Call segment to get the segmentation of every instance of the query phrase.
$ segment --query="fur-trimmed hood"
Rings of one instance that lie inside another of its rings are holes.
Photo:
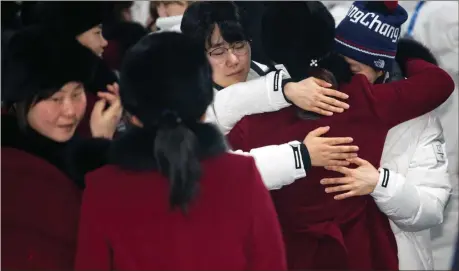
[[[119,166],[126,169],[135,170],[153,170],[157,169],[157,163],[154,156],[154,144],[156,131],[143,128],[133,127],[119,138],[114,140],[111,145],[108,152],[108,163]],[[219,130],[214,125],[205,123],[199,123],[189,127],[195,135],[198,141],[198,158],[201,159],[209,158],[223,153],[227,151],[228,147],[225,139]]]

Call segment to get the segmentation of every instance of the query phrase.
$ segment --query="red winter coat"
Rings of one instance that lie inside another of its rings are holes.
[[[324,193],[325,187],[318,182],[323,178],[340,176],[323,168],[313,167],[304,178],[280,190],[272,191],[272,195],[283,231],[286,244],[287,258],[289,269],[357,269],[364,270],[387,269],[398,270],[398,264],[396,243],[386,216],[381,213],[370,196],[356,197],[339,201],[334,200],[333,195]],[[313,121],[300,119],[297,115],[297,109],[293,107],[287,108],[277,112],[248,116],[241,120],[227,137],[233,148],[247,151],[252,148],[298,140],[303,140],[305,135],[314,129],[323,126],[330,126],[331,130],[327,133],[326,137],[354,137],[354,143],[360,147],[359,156],[367,160],[378,168],[387,132],[390,128],[400,123],[431,111],[445,101],[454,89],[454,83],[444,71],[435,66],[421,60],[409,60],[406,66],[409,79],[389,84],[371,85],[364,75],[354,75],[350,83],[341,85],[340,91],[349,94],[350,109],[343,113]]]
[[[82,156],[78,159],[71,159],[70,144],[54,142],[32,131],[25,133],[19,132],[15,118],[7,115],[2,115],[1,179],[2,183],[1,192],[1,266],[2,270],[69,270],[73,269],[82,192],[82,188],[77,185],[77,169],[98,167],[98,155],[92,152],[88,158]],[[88,153],[89,149],[99,151],[95,144],[87,147],[80,146],[76,149]],[[74,168],[65,166],[74,161],[79,165]],[[85,174],[81,172],[81,177]]]
[[[212,155],[202,161],[201,165],[203,174],[199,182],[200,186],[198,195],[189,207],[188,214],[184,215],[179,209],[172,211],[169,205],[169,181],[156,170],[152,152],[152,136],[144,136],[142,130],[135,129],[129,132],[116,143],[114,149],[121,146],[112,156],[116,165],[106,166],[87,175],[87,186],[83,199],[76,263],[76,270],[286,270],[285,253],[280,228],[270,196],[263,184],[252,158],[225,153],[221,137],[217,143],[215,135],[198,135],[202,140],[201,152],[214,151]],[[141,171],[122,169],[124,164],[137,166],[147,164],[151,170]]]
[[[77,230],[81,196],[81,190],[63,173],[50,163],[38,157],[18,149],[1,147],[2,166],[2,183],[1,218],[2,222],[1,237],[1,246],[2,270],[71,270],[75,253]]]

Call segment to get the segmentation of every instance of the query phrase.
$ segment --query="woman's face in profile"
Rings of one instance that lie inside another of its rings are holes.
[[[77,40],[84,46],[88,48],[94,52],[97,56],[102,57],[105,47],[107,47],[108,43],[105,39],[102,34],[102,26],[100,25],[94,27],[87,31],[77,36]]]

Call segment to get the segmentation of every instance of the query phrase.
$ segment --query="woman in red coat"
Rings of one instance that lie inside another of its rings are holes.
[[[137,126],[112,143],[109,153],[109,164],[87,175],[87,187],[83,196],[76,263],[76,270],[286,270],[286,264],[281,232],[269,194],[265,188],[252,158],[228,153],[224,139],[214,126],[202,122],[207,107],[211,104],[213,96],[211,69],[202,48],[194,43],[187,37],[178,33],[166,32],[147,36],[134,46],[128,54],[121,69],[120,90],[123,106],[133,115],[132,120]]]
[[[20,31],[12,37],[2,75],[2,97],[8,108],[8,112],[2,115],[2,143],[1,148],[2,164],[1,246],[2,270],[69,270],[73,268],[76,243],[76,238],[84,173],[104,164],[104,151],[108,146],[108,141],[98,139],[81,141],[73,136],[84,114],[86,107],[85,86],[93,80],[91,71],[101,60],[75,40],[63,41],[42,27],[31,27]],[[116,116],[122,112],[117,95],[105,93],[100,95],[101,99],[92,112],[91,125],[93,136],[106,137],[113,135],[116,125]],[[114,104],[103,110],[107,101]]]
[[[334,74],[340,83],[339,90],[348,94],[350,108],[344,113],[324,118],[308,112],[299,113],[297,108],[291,107],[276,112],[247,116],[236,125],[228,136],[229,141],[233,147],[245,150],[260,146],[273,144],[298,138],[301,134],[321,126],[330,126],[330,136],[350,135],[359,146],[359,156],[378,167],[388,130],[400,123],[429,112],[445,101],[454,89],[454,83],[448,74],[436,66],[425,61],[410,57],[397,59],[407,79],[387,84],[370,84],[370,77],[361,73],[351,76],[355,65],[349,65],[341,56],[331,53],[321,59],[312,61],[315,46],[330,48],[333,43],[333,34],[329,43],[315,43],[305,39],[302,56],[309,55],[309,60],[298,58],[297,67],[305,63],[312,63],[313,70],[320,70],[325,79],[332,79]],[[311,169],[306,179],[271,193],[283,231],[287,254],[289,270],[315,270],[319,269],[342,270],[398,270],[397,245],[387,217],[379,210],[371,196],[354,197],[339,201],[334,198],[335,194],[325,193],[325,187],[319,182],[325,178],[342,177],[335,172],[316,167]],[[374,71],[374,78],[385,73],[394,61],[398,43],[392,43],[393,37],[379,37],[379,33],[354,30],[349,32],[369,43],[368,47],[375,49],[371,45],[377,44],[394,55],[383,60],[372,59],[380,69]],[[400,25],[406,18],[406,13],[401,7],[397,7],[395,14],[385,16],[375,11],[362,8],[365,2],[360,2],[361,11],[348,12],[349,17],[357,13],[367,17],[375,16],[399,31]],[[296,9],[290,9],[298,17],[287,16],[285,21],[291,22],[294,18],[302,19],[306,13],[298,9],[300,2]],[[381,187],[385,189],[390,177],[381,171]],[[308,29],[318,30],[316,26],[304,25]],[[285,46],[299,43],[283,42]],[[341,80],[347,76],[349,80]],[[358,26],[366,27],[365,23]]]

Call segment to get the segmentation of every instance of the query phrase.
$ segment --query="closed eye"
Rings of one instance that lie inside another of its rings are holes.
[[[225,53],[226,49],[224,48],[218,48],[213,50],[209,53],[212,55],[221,55]]]
[[[51,97],[50,100],[54,102],[62,102],[63,100],[63,98],[59,97]]]
[[[72,98],[75,98],[80,97],[83,92],[84,91],[80,91],[76,92],[72,94]]]

